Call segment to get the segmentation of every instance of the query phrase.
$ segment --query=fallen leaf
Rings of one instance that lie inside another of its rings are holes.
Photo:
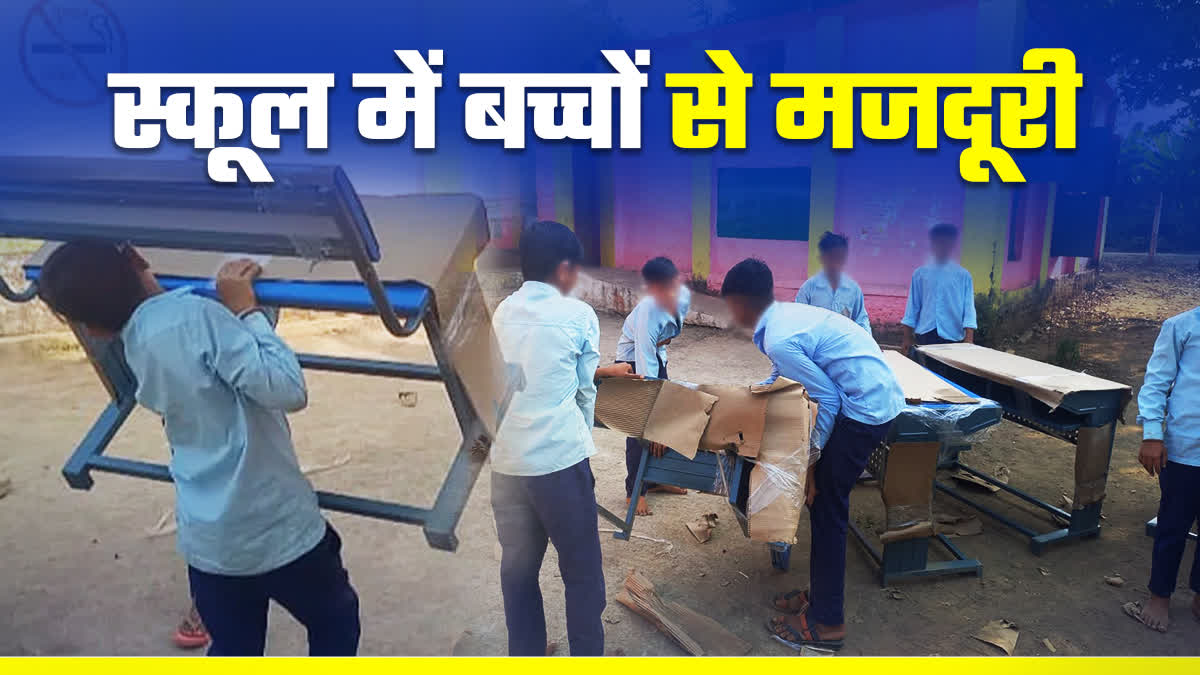
[[[1049,576],[1050,572],[1047,568],[1043,567],[1038,567],[1037,569],[1039,573],[1043,576]]]
[[[688,530],[699,543],[705,543],[709,541],[717,524],[718,517],[716,513],[710,513],[704,515],[697,519],[686,523],[686,527]]]
[[[977,633],[972,635],[973,638],[994,646],[1000,649],[1011,657],[1019,637],[1019,630],[1016,625],[1005,619],[997,619],[988,623]]]
[[[1108,585],[1116,587],[1121,587],[1125,585],[1126,581],[1121,575],[1117,574],[1112,575],[1106,576],[1105,575],[1104,580]]]
[[[604,616],[603,619],[604,622],[613,625],[618,624],[622,621],[620,617],[612,616]]]
[[[1046,637],[1042,642],[1045,647],[1052,653],[1056,653],[1057,650],[1051,641]]]
[[[418,405],[418,394],[414,391],[400,391],[398,394],[398,400],[403,407],[413,408]]]

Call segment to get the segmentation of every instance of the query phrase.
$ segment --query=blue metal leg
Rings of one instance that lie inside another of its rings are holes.
[[[1157,529],[1157,516],[1147,522],[1145,528],[1147,536],[1154,537]],[[1189,532],[1188,537],[1190,541],[1200,541],[1200,535],[1196,532]]]
[[[781,542],[773,542],[768,545],[771,558],[772,567],[778,570],[785,572],[789,571],[792,545]]]
[[[628,540],[636,515],[636,510],[638,501],[641,491],[648,462],[649,452],[648,446],[643,441],[643,451],[636,475],[623,529],[613,534],[614,539]]]
[[[850,531],[879,568],[880,585],[885,587],[895,581],[918,578],[970,574],[982,577],[982,565],[980,561],[968,558],[945,535],[936,535],[932,538],[924,537],[885,544],[881,550],[872,543],[852,520],[849,524]],[[948,561],[928,562],[929,545],[933,541],[940,543],[954,559]]]
[[[69,486],[75,489],[89,490],[94,484],[90,474],[91,464],[94,459],[100,457],[119,429],[136,405],[136,401],[131,397],[119,401],[114,400],[105,408],[75,450],[62,469],[62,473]]]

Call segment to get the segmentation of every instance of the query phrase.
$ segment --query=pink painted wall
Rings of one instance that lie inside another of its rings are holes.
[[[1050,186],[1046,184],[1031,184],[1017,190],[1017,195],[1013,225],[1022,229],[1020,259],[1005,261],[1001,280],[1001,290],[1008,291],[1025,287],[1039,282],[1045,239],[1045,230]]]
[[[680,270],[690,274],[692,270],[692,178],[689,163],[672,160],[651,156],[632,157],[616,156],[613,162],[614,202],[613,206],[615,263],[618,268],[638,269],[650,258],[663,255],[672,259]]]

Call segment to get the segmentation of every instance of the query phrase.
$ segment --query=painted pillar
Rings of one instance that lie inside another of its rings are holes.
[[[1049,183],[1046,204],[1044,237],[1039,278],[1039,284],[1045,284],[1049,277],[1049,264],[1054,222],[1054,217],[1058,187],[1058,183]]]
[[[963,222],[962,227],[962,264],[972,275],[976,293],[999,292],[1002,287],[1002,274],[1007,256],[1008,232],[1011,216],[1012,198],[1010,189],[1001,184],[993,176],[993,181],[986,184],[964,184]],[[1019,64],[1018,55],[1023,28],[1024,0],[979,0],[976,19],[976,67],[978,72],[1009,72]]]
[[[713,231],[712,224],[713,184],[714,163],[711,153],[694,156],[691,164],[692,174],[691,188],[692,230],[692,279],[696,281],[706,281],[711,273],[711,256]]]
[[[819,250],[816,244],[824,231],[835,231],[837,172],[837,156],[832,148],[823,146],[813,148],[811,164],[810,202],[807,275],[811,276],[814,270],[819,269]],[[845,20],[843,16],[826,15],[816,21],[812,58],[816,71],[838,72],[841,68],[844,45]],[[797,72],[806,72],[802,69]]]

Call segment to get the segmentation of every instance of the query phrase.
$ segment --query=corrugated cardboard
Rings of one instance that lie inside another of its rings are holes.
[[[739,455],[753,458],[759,455],[765,432],[768,397],[754,394],[749,386],[700,385],[699,390],[718,398],[708,425],[700,441],[700,448],[708,450],[722,450],[733,448]]]
[[[747,512],[749,537],[757,541],[794,543],[805,494],[811,433],[815,424],[817,405],[809,398],[803,386],[782,377],[767,387],[700,385],[693,388],[666,381],[616,378],[601,380],[596,407],[596,420],[629,435],[662,443],[693,459],[697,448],[715,451],[736,450],[738,454],[756,460],[750,474]],[[697,430],[697,421],[707,422]],[[682,441],[691,437],[690,446]]]
[[[959,403],[970,404],[979,403],[979,399],[968,396],[930,371],[895,350],[883,350],[883,357],[902,387],[906,401],[911,404],[928,403]]]
[[[1101,391],[1122,390],[1126,392],[1122,404],[1122,410],[1131,398],[1131,387],[1126,385],[1016,355],[966,343],[922,346],[918,348],[920,353],[958,369],[995,381],[1003,383],[1025,392],[1054,409],[1070,394],[1083,391]]]
[[[711,412],[717,402],[717,397],[673,382],[662,380],[640,380],[625,378],[607,378],[600,381],[595,410],[596,419],[608,427],[634,437],[662,444],[691,459],[695,457],[703,433],[709,422]]]
[[[804,505],[811,436],[816,421],[817,404],[809,398],[803,386],[781,377],[772,386],[755,390],[754,396],[766,400],[765,426],[761,445],[750,478],[747,505],[748,533],[753,541],[796,543],[796,532]]]
[[[937,459],[941,444],[936,442],[908,443],[892,443],[888,451],[881,482],[882,497],[885,507],[887,532],[904,530],[914,535],[925,536],[932,534],[932,513],[933,485],[936,472]],[[927,531],[920,531],[917,525],[928,525]]]

